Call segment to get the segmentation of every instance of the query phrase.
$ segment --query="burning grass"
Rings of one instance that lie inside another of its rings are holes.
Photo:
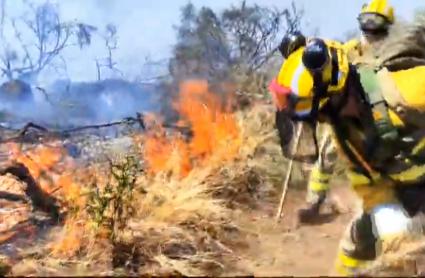
[[[233,222],[242,208],[253,207],[260,198],[273,197],[274,189],[281,181],[284,174],[281,155],[273,128],[273,112],[264,106],[257,105],[247,112],[233,112],[228,104],[209,91],[207,82],[191,81],[181,85],[180,97],[174,106],[181,116],[180,125],[192,127],[193,136],[189,138],[164,130],[154,121],[150,121],[150,132],[144,136],[136,135],[134,141],[139,147],[139,152],[127,157],[112,159],[109,163],[92,165],[82,169],[57,146],[49,151],[43,148],[27,153],[15,150],[12,158],[26,165],[45,191],[57,197],[66,216],[64,222],[48,231],[42,239],[33,241],[38,251],[28,252],[13,264],[12,273],[16,275],[53,275],[65,273],[71,275],[110,274],[144,274],[221,275],[235,258],[232,249],[238,241],[244,241],[243,233]]]
[[[217,95],[209,91],[207,82],[203,81],[192,81],[181,84],[180,95],[177,102],[174,105],[182,118],[179,124],[185,126],[190,126],[193,132],[193,136],[188,143],[180,136],[167,137],[164,131],[158,127],[146,137],[143,153],[143,157],[147,161],[150,172],[154,174],[162,172],[169,172],[171,175],[183,177],[188,175],[193,168],[201,168],[214,166],[233,159],[236,157],[241,146],[241,132],[234,114],[230,110],[229,104],[223,104]]]

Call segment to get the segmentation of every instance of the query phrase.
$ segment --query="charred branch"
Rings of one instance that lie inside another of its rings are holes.
[[[53,218],[58,219],[60,209],[55,198],[47,193],[39,186],[35,180],[31,175],[28,169],[24,164],[20,163],[16,163],[0,171],[0,175],[10,174],[14,176],[21,181],[26,185],[25,192],[26,195],[35,209],[38,209],[51,215]],[[4,194],[2,195],[11,198],[16,198],[18,197],[10,195]],[[21,199],[18,200],[21,201]]]
[[[0,199],[4,199],[10,201],[17,202],[28,203],[28,199],[21,195],[7,192],[3,191],[0,191]]]
[[[144,116],[139,112],[135,117],[127,117],[122,120],[101,124],[81,126],[73,128],[61,130],[50,129],[41,125],[30,122],[23,127],[19,129],[12,128],[0,125],[0,129],[15,133],[7,138],[0,139],[0,143],[19,142],[24,142],[29,139],[34,140],[35,138],[42,139],[50,139],[67,138],[76,133],[89,130],[93,130],[118,126],[126,126],[137,125],[144,130],[148,130],[144,120]],[[176,125],[167,123],[163,123],[161,127],[174,130],[180,133],[186,137],[190,137],[193,135],[190,127]]]

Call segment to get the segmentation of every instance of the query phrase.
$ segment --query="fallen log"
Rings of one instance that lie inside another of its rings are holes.
[[[14,176],[25,184],[26,186],[24,190],[27,199],[32,205],[34,209],[38,209],[49,214],[55,219],[59,218],[60,209],[57,204],[57,200],[55,197],[51,196],[44,191],[37,183],[30,173],[28,169],[24,164],[20,163],[14,163],[14,164],[0,170],[0,175],[10,174]],[[7,194],[2,196],[10,198],[15,198],[14,194]],[[22,201],[22,198],[19,198],[19,201]]]

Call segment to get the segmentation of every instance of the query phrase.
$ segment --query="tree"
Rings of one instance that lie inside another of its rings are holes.
[[[229,71],[242,70],[249,72],[256,71],[269,61],[275,52],[280,38],[285,33],[299,29],[303,13],[297,9],[293,2],[290,7],[285,9],[269,8],[256,5],[247,5],[244,0],[239,6],[233,6],[225,10],[219,15],[209,8],[203,7],[198,11],[191,2],[182,8],[180,25],[175,28],[177,32],[177,42],[174,48],[173,57],[170,62],[170,73],[177,80],[187,77],[199,76],[210,79],[220,80],[229,75]]]
[[[303,14],[293,3],[286,9],[269,8],[257,5],[249,5],[244,1],[238,5],[229,7],[218,14],[208,7],[202,7],[198,9],[190,2],[181,8],[181,14],[180,23],[175,27],[177,38],[169,64],[170,80],[160,83],[159,90],[168,93],[162,97],[162,111],[168,120],[174,120],[178,117],[174,112],[170,104],[177,93],[176,89],[181,80],[194,77],[206,79],[216,85],[228,81],[237,84],[236,90],[244,93],[248,91],[264,96],[266,90],[267,72],[267,65],[277,51],[277,47],[284,34],[299,29]]]
[[[122,72],[117,68],[117,64],[114,60],[113,56],[118,47],[117,27],[112,24],[107,24],[103,33],[100,34],[104,42],[107,52],[107,56],[101,59],[96,59],[97,77],[98,80],[101,80],[101,68],[105,68],[109,70],[113,73],[117,73],[122,76]]]
[[[218,78],[225,75],[230,61],[229,53],[226,39],[226,35],[221,25],[220,18],[210,8],[202,7],[198,13],[193,6],[191,3],[182,8],[182,21],[180,26],[176,28],[178,33],[177,42],[174,48],[174,56],[170,64],[170,73],[178,79],[185,76],[214,76]]]
[[[30,13],[29,15],[10,19],[10,23],[14,31],[15,36],[12,41],[7,41],[3,42],[4,49],[0,56],[0,70],[3,76],[9,80],[18,79],[29,81],[35,80],[42,70],[58,61],[64,64],[66,63],[61,57],[62,51],[68,47],[78,45],[82,48],[90,44],[92,32],[96,30],[95,27],[79,22],[62,22],[60,18],[57,6],[49,2],[46,2],[37,6],[25,1]],[[2,15],[2,22],[6,16]]]
[[[271,56],[276,50],[277,35],[282,35],[282,28],[285,33],[299,30],[302,13],[298,11],[294,3],[292,3],[290,8],[280,10],[261,7],[257,5],[247,6],[244,0],[240,7],[232,7],[224,11],[222,15],[223,25],[226,31],[229,40],[232,47],[231,52],[231,56],[235,64],[246,66],[250,70],[254,70],[259,68],[270,59]]]

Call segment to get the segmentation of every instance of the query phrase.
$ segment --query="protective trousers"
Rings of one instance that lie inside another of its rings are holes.
[[[323,128],[324,130],[320,146],[319,153],[319,157],[314,166],[311,172],[308,185],[307,203],[316,203],[318,199],[322,196],[326,195],[329,190],[329,183],[333,173],[335,166],[337,158],[337,152],[336,145],[332,136],[331,133],[332,132],[330,127],[324,124]]]
[[[390,182],[378,177],[372,183],[365,177],[359,174],[354,171],[350,171],[349,176],[354,190],[362,201],[362,211],[353,220],[346,231],[340,243],[335,267],[338,275],[350,276],[359,274],[363,271],[381,254],[390,251],[397,251],[398,246],[405,241],[413,240],[422,235],[425,224],[424,215],[421,211],[417,211],[410,213],[400,201],[397,187]],[[421,188],[422,196],[424,190]]]

